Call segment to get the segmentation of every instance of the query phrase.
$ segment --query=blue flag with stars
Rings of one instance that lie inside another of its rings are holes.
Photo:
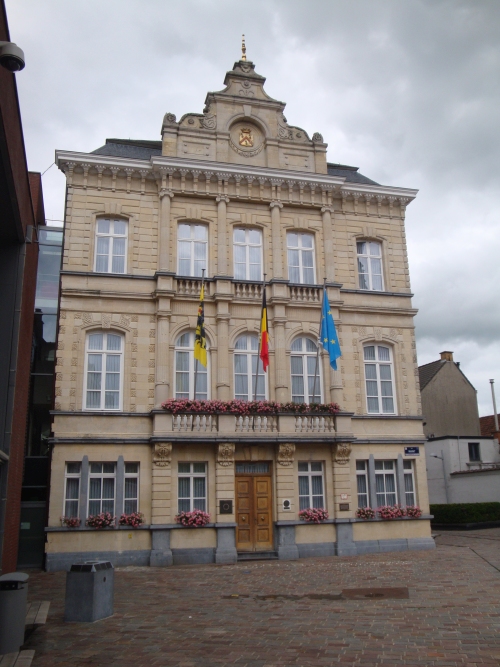
[[[320,342],[324,350],[328,352],[331,366],[334,370],[337,370],[337,365],[336,361],[341,355],[341,350],[332,313],[329,304],[326,288],[324,286],[322,313],[320,333]]]

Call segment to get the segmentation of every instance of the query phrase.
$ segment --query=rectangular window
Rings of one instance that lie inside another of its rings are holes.
[[[81,462],[66,462],[65,481],[64,516],[67,517],[78,517],[79,511],[80,478],[81,472]]]
[[[368,345],[364,347],[364,363],[366,388],[367,406],[368,413],[377,414],[395,414],[395,403],[393,381],[393,367],[390,348],[380,345]]]
[[[470,442],[469,444],[468,442],[469,456],[469,461],[472,462],[479,462],[481,461],[480,452],[480,443],[476,443]]]
[[[207,269],[207,238],[208,234],[206,225],[188,224],[178,224],[178,275],[183,276],[202,277],[202,269]]]
[[[357,243],[357,256],[359,283],[359,288],[364,290],[383,291],[382,263],[381,248],[380,243],[374,242],[362,241]]]
[[[369,506],[368,486],[367,461],[356,461],[357,490],[358,504],[358,508],[364,508]]]
[[[299,462],[298,465],[299,478],[298,476],[299,486],[299,510],[311,508],[325,508],[324,498],[323,467],[322,462]]]
[[[96,226],[96,241],[95,264],[95,272],[101,272],[122,274],[126,272],[127,230],[127,224],[124,220],[102,219],[98,219]]]
[[[236,280],[262,281],[262,234],[260,230],[235,228],[233,234],[234,275]]]
[[[375,477],[376,487],[377,507],[388,505],[396,505],[397,503],[396,481],[395,472],[395,461],[375,461]]]
[[[139,511],[139,463],[125,463],[124,497],[124,514],[130,514]]]
[[[403,463],[404,474],[405,496],[405,501],[406,505],[416,505],[415,488],[414,471],[413,464],[413,460],[404,460]]]
[[[121,406],[121,385],[123,338],[119,335],[100,332],[87,335],[86,398],[85,405],[86,409],[103,410],[119,410]]]
[[[288,266],[289,279],[291,283],[305,284],[315,284],[314,242],[314,238],[312,234],[304,233],[290,232],[287,234]]]
[[[188,512],[196,509],[207,511],[207,463],[184,463],[178,462],[178,512]]]
[[[106,512],[114,514],[115,508],[115,489],[116,467],[116,463],[90,463],[89,480],[89,494],[88,515],[95,515]]]

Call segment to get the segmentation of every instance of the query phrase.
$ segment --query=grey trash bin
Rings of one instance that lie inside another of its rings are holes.
[[[70,570],[67,574],[66,585],[65,610],[64,620],[71,622],[93,622],[113,615],[114,575],[113,565],[109,562],[103,561],[88,561],[84,563],[72,565]]]
[[[3,654],[17,652],[24,643],[27,605],[28,581],[29,575],[21,572],[16,572],[0,576],[0,655]]]

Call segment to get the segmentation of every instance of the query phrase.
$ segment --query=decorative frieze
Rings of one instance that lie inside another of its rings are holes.
[[[294,463],[295,444],[291,443],[285,443],[279,445],[278,457],[278,461],[279,465],[284,466],[290,466]]]
[[[172,443],[155,443],[154,447],[153,458],[153,462],[155,466],[162,467],[170,467],[172,455]]]
[[[218,461],[219,465],[226,467],[232,466],[234,463],[235,443],[223,443],[218,445]]]
[[[340,465],[346,465],[349,463],[351,451],[352,449],[350,443],[335,443],[333,446],[333,454],[334,462]]]

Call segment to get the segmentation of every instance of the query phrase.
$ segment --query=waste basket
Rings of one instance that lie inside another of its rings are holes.
[[[0,576],[0,655],[10,653],[17,652],[24,643],[27,605],[28,581],[29,575],[21,572],[16,572]]]
[[[93,622],[113,615],[114,575],[113,565],[109,562],[103,561],[88,561],[84,563],[72,565],[66,579],[65,615],[63,620],[71,622]]]

